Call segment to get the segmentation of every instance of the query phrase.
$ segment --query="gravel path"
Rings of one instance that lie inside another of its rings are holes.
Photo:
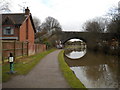
[[[61,50],[57,50],[49,54],[40,61],[33,69],[33,70],[26,75],[20,75],[13,78],[9,81],[5,83],[3,83],[3,88],[70,88],[70,87],[64,78],[59,67],[58,58],[57,60],[58,54],[60,51]]]

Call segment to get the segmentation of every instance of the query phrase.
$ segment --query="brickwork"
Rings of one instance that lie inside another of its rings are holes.
[[[7,58],[8,58],[9,54],[12,53],[13,53],[13,54],[15,57],[27,55],[27,49],[28,51],[27,43],[24,43],[16,41],[2,41],[2,46],[3,44],[2,49],[2,58],[3,60]]]
[[[30,43],[34,43],[34,39],[35,37],[34,34],[35,34],[31,21],[29,16],[28,21],[28,40]]]
[[[22,56],[27,55],[33,55],[37,53],[40,53],[46,50],[46,45],[44,44],[32,44],[25,42],[11,41],[2,41],[2,46],[3,44],[2,51],[2,60],[7,59],[8,58],[10,53],[13,53],[14,57]]]
[[[22,25],[21,24],[20,28],[19,32],[20,30],[19,35],[19,40],[20,42],[24,42],[28,41],[30,44],[34,44],[34,36],[35,38],[34,33],[35,33],[31,23],[30,17],[29,16],[28,20],[24,21]]]
[[[2,38],[3,36],[2,41],[3,39],[2,43],[3,47],[2,48],[2,60],[7,59],[10,53],[10,52],[14,54],[15,57],[27,55],[33,55],[33,54],[42,52],[46,50],[46,46],[45,45],[35,44],[34,45],[35,34],[36,32],[32,17],[32,16],[29,9],[28,10],[28,6],[26,10],[25,8],[25,13],[21,13],[15,14],[17,13],[7,14],[3,14],[2,17],[3,21],[2,23],[2,27],[6,27],[1,31],[5,30],[4,32],[6,35],[4,35],[3,33]],[[11,27],[12,29],[11,28],[11,33],[10,35],[8,34],[6,34],[6,31],[7,30],[7,33],[9,32],[6,28],[7,27]],[[14,29],[14,34],[13,32]]]
[[[23,22],[21,26],[20,25],[19,36],[19,41],[24,42],[22,41],[26,41],[26,22]]]

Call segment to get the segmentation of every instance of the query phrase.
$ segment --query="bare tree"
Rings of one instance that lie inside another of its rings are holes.
[[[93,49],[94,49],[97,44],[97,43],[100,39],[101,38],[100,33],[102,33],[104,31],[102,27],[101,29],[101,25],[98,23],[101,23],[95,20],[90,20],[92,21],[88,21],[84,24],[83,28],[85,32],[86,31],[92,33],[85,37],[89,37],[90,41],[91,41],[93,42],[89,42],[89,47]],[[94,45],[93,43],[94,41]]]
[[[0,0],[0,11],[3,12],[11,12],[10,5],[11,7],[11,2],[10,4],[11,0],[7,1],[9,0]]]
[[[114,6],[115,7],[111,7],[107,13],[107,15],[111,20],[117,13],[118,15],[119,8]]]
[[[108,19],[105,17],[97,17],[93,20],[96,21],[98,23],[101,29],[100,30],[102,31],[98,31],[102,33],[107,32],[107,27],[109,23]]]
[[[49,16],[49,17],[46,18],[44,23],[42,23],[41,27],[42,29],[48,31],[46,32],[53,30],[61,30],[61,26],[57,19],[54,18]]]
[[[113,8],[113,12],[114,11],[112,15],[111,16],[112,18],[110,24],[109,23],[107,30],[109,31],[107,32],[116,33],[120,33],[120,12],[117,10],[119,9]],[[111,13],[112,13],[112,12],[111,11]],[[114,13],[115,12],[117,13]]]
[[[120,33],[120,20],[116,19],[114,20],[112,20],[110,24],[109,23],[107,30],[108,28],[108,32],[115,33]]]
[[[22,4],[18,4],[18,5],[21,11],[22,9],[23,13],[25,13],[25,9],[27,6],[26,7],[26,2],[22,2]]]
[[[43,39],[43,42],[49,42],[50,45],[54,46],[55,45],[55,41],[59,39],[59,36],[62,32],[61,26],[57,19],[56,19],[52,17],[47,17],[43,23],[42,23],[40,27],[42,31],[38,33],[41,33],[36,37]],[[42,36],[39,35],[42,34]]]
[[[88,21],[84,24],[83,28],[85,31],[92,32],[102,32],[102,30],[98,22],[94,21]]]
[[[34,16],[33,19],[34,24],[36,29],[39,31],[40,31],[40,27],[41,23],[40,19]]]

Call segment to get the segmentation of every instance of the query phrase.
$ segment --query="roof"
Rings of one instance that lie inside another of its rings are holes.
[[[4,23],[6,19],[7,18],[11,19],[14,23],[14,24],[19,25],[21,25],[26,18],[24,13],[13,13],[11,14],[2,14],[2,23]]]
[[[6,20],[8,20],[9,19],[9,22],[8,23],[14,24],[14,25],[19,25],[20,27],[27,17],[26,16],[25,13],[9,13],[9,14],[2,14],[2,23],[4,25],[6,24],[5,22],[6,22]],[[36,32],[35,27],[33,22],[32,15],[31,14],[29,15],[30,17],[32,25],[35,32]],[[4,24],[5,23],[5,24]]]

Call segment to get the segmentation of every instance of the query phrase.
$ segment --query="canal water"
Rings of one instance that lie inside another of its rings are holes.
[[[120,78],[119,74],[120,76],[119,69],[120,69],[118,63],[119,58],[116,56],[107,55],[99,53],[96,53],[88,51],[87,50],[86,48],[69,48],[65,49],[64,57],[66,62],[77,77],[87,88],[118,88],[118,87],[120,83],[119,78]]]

